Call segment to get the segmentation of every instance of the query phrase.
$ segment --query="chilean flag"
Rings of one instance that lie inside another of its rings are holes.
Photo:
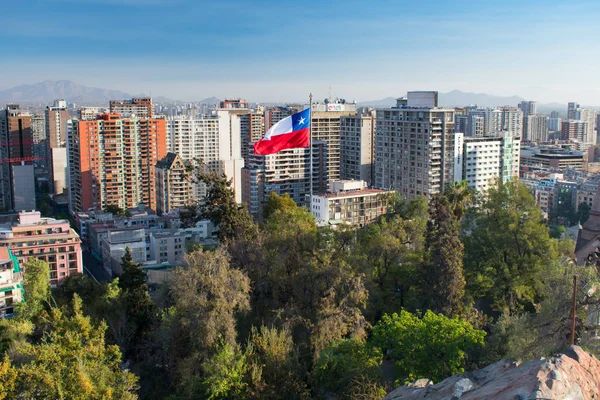
[[[310,109],[306,109],[298,113],[292,115],[281,120],[271,127],[266,133],[263,139],[254,144],[254,154],[260,155],[264,155],[277,153],[282,150],[294,148],[305,148],[309,147],[310,137]]]

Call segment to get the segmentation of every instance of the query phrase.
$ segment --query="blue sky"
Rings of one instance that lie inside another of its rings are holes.
[[[157,0],[21,0],[3,4],[0,28],[0,89],[50,79],[69,79],[85,85],[192,100],[212,96],[241,96],[256,101],[302,101],[311,90],[318,99],[326,96],[331,85],[332,94],[352,100],[366,100],[403,95],[406,90],[438,90],[443,92],[455,89],[502,95],[516,94],[540,102],[575,100],[585,104],[600,104],[600,75],[597,71],[600,55],[598,41],[599,1],[486,1],[374,1],[336,0],[325,1]]]

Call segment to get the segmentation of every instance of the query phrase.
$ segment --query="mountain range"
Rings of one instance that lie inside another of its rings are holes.
[[[56,99],[65,99],[69,102],[81,105],[107,105],[109,100],[118,99],[125,99],[144,96],[143,94],[134,95],[117,90],[112,90],[85,86],[68,80],[52,81],[48,80],[34,84],[26,84],[0,91],[0,104],[11,102],[29,103],[33,102],[42,103],[50,103]],[[484,107],[488,106],[507,105],[515,106],[524,99],[518,96],[498,96],[481,93],[471,93],[454,90],[447,93],[439,93],[439,105],[449,107],[462,106],[475,104]],[[396,97],[388,97],[378,100],[358,102],[358,106],[383,107],[389,107],[396,104]],[[553,110],[564,111],[567,105],[556,103],[538,105],[539,112],[545,113]],[[162,97],[153,97],[156,103],[175,103],[173,99]],[[215,97],[211,97],[198,102],[203,103],[216,103],[220,100]]]

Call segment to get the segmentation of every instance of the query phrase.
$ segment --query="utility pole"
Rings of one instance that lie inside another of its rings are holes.
[[[572,308],[572,316],[571,337],[571,345],[575,345],[575,339],[576,317],[576,299],[577,281],[577,277],[575,274],[573,277],[573,287]]]

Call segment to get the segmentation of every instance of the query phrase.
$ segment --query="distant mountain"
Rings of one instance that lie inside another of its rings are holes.
[[[396,105],[396,98],[394,97],[386,97],[386,98],[378,100],[366,101],[361,102],[357,102],[357,106],[362,107],[371,107],[376,108],[391,107]]]
[[[0,92],[0,101],[5,102],[41,102],[50,103],[56,99],[64,99],[70,102],[77,103],[83,105],[107,105],[108,101],[112,99],[123,99],[132,98],[133,96],[122,91],[97,88],[82,85],[66,80],[53,81],[49,80],[31,85],[26,84],[14,87]]]
[[[213,97],[206,98],[202,100],[201,100],[197,103],[204,104],[216,104],[220,103],[221,100],[218,98],[213,96]]]
[[[458,90],[454,90],[447,93],[440,93],[439,96],[438,102],[440,106],[454,107],[461,106],[476,105],[481,107],[496,106],[501,106],[506,105],[515,106],[526,99],[516,96],[498,96],[481,93],[462,92]]]

